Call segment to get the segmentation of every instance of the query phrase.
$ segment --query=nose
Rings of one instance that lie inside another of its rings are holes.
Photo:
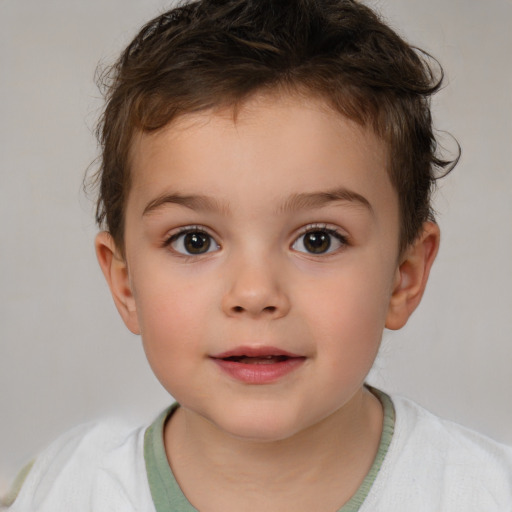
[[[225,293],[222,302],[222,309],[226,315],[234,317],[246,316],[256,318],[260,317],[276,319],[285,316],[290,308],[290,301],[283,288],[283,273],[276,268],[268,258],[256,262],[246,260],[230,266],[228,281],[228,288]]]

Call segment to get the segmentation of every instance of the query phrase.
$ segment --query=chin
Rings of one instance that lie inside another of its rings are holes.
[[[250,411],[238,411],[234,414],[230,414],[229,418],[224,416],[214,423],[217,428],[231,436],[242,441],[259,442],[261,443],[281,441],[289,438],[301,431],[303,427],[296,415],[288,414],[282,410],[277,412],[274,410],[266,411],[259,408],[255,407]]]

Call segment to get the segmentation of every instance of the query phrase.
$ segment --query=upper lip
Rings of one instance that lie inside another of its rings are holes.
[[[285,356],[291,358],[305,357],[299,354],[295,354],[279,348],[270,346],[239,346],[224,352],[218,353],[210,356],[215,359],[223,359],[231,357],[257,357],[280,356]]]

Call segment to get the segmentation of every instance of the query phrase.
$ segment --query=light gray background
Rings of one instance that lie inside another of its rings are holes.
[[[99,58],[110,62],[141,24],[171,3],[157,0],[0,0],[0,327],[0,491],[4,490],[16,470],[62,431],[77,423],[114,413],[127,415],[137,422],[149,419],[171,400],[147,367],[139,339],[127,331],[118,317],[94,257],[92,203],[81,192],[82,174],[97,154],[92,131],[102,103],[92,78]],[[459,421],[507,443],[512,443],[512,171],[512,74],[510,60],[512,45],[512,0],[374,0],[372,4],[412,42],[439,57],[447,72],[446,88],[436,97],[434,109],[437,126],[454,134],[463,146],[463,158],[454,173],[445,179],[435,201],[444,238],[424,301],[406,328],[397,333],[386,333],[381,355],[369,380],[387,390],[406,394],[440,415]]]

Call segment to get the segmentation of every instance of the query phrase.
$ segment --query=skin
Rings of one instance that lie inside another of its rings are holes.
[[[189,501],[201,511],[260,510],[270,511],[337,510],[354,494],[374,461],[382,429],[382,410],[379,402],[363,385],[376,356],[384,327],[397,329],[403,326],[420,301],[440,241],[437,225],[426,222],[416,241],[400,255],[398,198],[385,169],[386,147],[372,132],[328,109],[321,101],[311,98],[269,95],[254,97],[244,104],[234,120],[231,109],[186,115],[155,134],[140,134],[134,141],[131,154],[132,185],[126,207],[124,259],[108,233],[99,233],[96,242],[98,258],[123,320],[131,331],[141,335],[148,360],[159,381],[182,406],[165,427],[165,446],[171,468]],[[296,370],[269,384],[248,384],[223,373],[211,356],[241,346],[272,346],[304,357]],[[211,246],[202,254],[187,254],[181,228],[204,232]],[[322,232],[332,243],[326,252],[311,253],[306,232]]]

